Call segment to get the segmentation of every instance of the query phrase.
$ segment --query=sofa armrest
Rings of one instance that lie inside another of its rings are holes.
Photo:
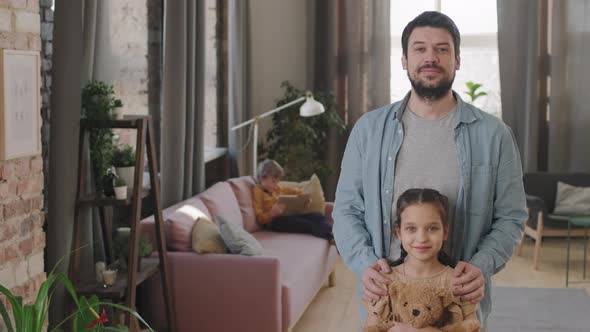
[[[539,212],[543,213],[542,214],[544,219],[547,217],[548,213],[547,206],[543,199],[537,196],[530,195],[526,194],[526,201],[527,207],[529,210],[529,218],[527,222],[528,225],[536,229],[537,223],[537,217]]]
[[[170,277],[174,296],[177,327],[179,331],[189,331],[197,328],[204,331],[281,331],[282,325],[280,268],[278,258],[274,257],[233,255],[225,254],[206,254],[202,255],[188,252],[169,252]],[[146,295],[149,299],[143,303],[149,303],[148,316],[156,321],[159,328],[165,321],[164,311],[159,273],[148,281]]]
[[[324,214],[331,223],[334,224],[334,221],[332,215],[334,204],[333,202],[325,202],[324,207]]]

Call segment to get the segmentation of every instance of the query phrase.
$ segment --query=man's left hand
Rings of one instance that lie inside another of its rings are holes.
[[[466,262],[460,261],[456,266],[453,273],[454,278],[453,281],[453,285],[457,287],[453,292],[454,295],[459,297],[463,301],[468,301],[474,304],[478,303],[483,299],[485,291],[485,280],[481,271],[475,266]]]

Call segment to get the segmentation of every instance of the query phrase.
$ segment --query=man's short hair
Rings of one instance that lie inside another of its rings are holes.
[[[258,165],[257,170],[257,179],[260,180],[260,178],[265,177],[271,176],[280,178],[284,175],[284,171],[282,167],[274,160],[270,159],[266,159]]]
[[[455,55],[460,55],[460,32],[452,19],[445,14],[435,11],[425,11],[407,24],[402,33],[402,43],[403,55],[407,57],[409,37],[416,27],[426,27],[441,28],[447,30],[452,36],[454,45]]]

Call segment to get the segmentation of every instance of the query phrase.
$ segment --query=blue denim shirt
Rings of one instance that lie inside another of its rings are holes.
[[[465,102],[454,92],[457,102],[455,136],[461,179],[452,229],[449,239],[451,246],[451,257],[455,262],[461,260],[474,265],[482,271],[486,281],[485,295],[479,306],[479,314],[483,327],[491,308],[491,276],[501,270],[512,255],[515,247],[521,239],[527,215],[519,152],[510,128],[497,118],[480,110]],[[359,278],[359,297],[361,294],[361,277],[364,270],[380,258],[388,257],[392,230],[391,215],[396,158],[404,137],[402,115],[409,98],[409,93],[403,100],[364,114],[353,127],[346,148],[342,162],[333,215],[335,221],[333,229],[338,249],[346,264]]]

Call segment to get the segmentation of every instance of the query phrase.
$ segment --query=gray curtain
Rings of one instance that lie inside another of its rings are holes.
[[[204,32],[205,1],[167,0],[164,7],[164,42],[163,79],[162,83],[163,95],[161,153],[161,167],[162,205],[166,207],[192,196],[204,189],[204,136],[203,132],[204,114]]]
[[[511,127],[515,135],[520,150],[524,171],[534,171],[546,168],[541,144],[546,136],[545,106],[540,97],[546,94],[539,88],[546,70],[540,48],[544,30],[540,29],[543,19],[539,1],[533,0],[516,1],[506,0],[497,0],[498,28],[498,44],[501,87],[502,115],[503,121]]]
[[[230,128],[251,118],[250,101],[249,68],[251,68],[250,55],[249,8],[249,0],[230,0],[228,10],[228,71],[229,75],[228,84],[228,96],[229,114],[228,118],[229,148],[229,156],[231,165],[230,176],[233,177],[250,174],[254,174],[252,168],[251,154],[244,150],[248,137],[248,128],[242,128],[232,132]]]
[[[590,95],[587,90],[590,85],[590,67],[587,62],[590,57],[590,22],[587,18],[590,14],[590,3],[582,0],[573,0],[569,1],[553,1],[552,16],[552,37],[550,114],[549,131],[549,170],[563,172],[590,172],[590,154],[588,148],[590,141],[590,112],[588,108],[590,104]]]
[[[336,94],[338,111],[350,130],[361,115],[371,110],[390,103],[390,50],[391,46],[390,25],[390,1],[380,0],[328,0],[316,2],[316,46],[314,91],[330,91]],[[333,172],[324,187],[327,200],[333,200],[343,151],[346,143],[346,135],[339,136],[331,132],[327,161]]]
[[[53,43],[54,48],[53,55],[51,113],[48,203],[48,212],[46,244],[46,271],[53,269],[61,258],[67,255],[70,250],[74,216],[74,204],[76,192],[76,179],[77,165],[78,151],[77,147],[79,128],[80,102],[80,72],[82,64],[82,16],[83,6],[82,2],[74,1],[55,0],[55,17]],[[63,289],[59,288],[53,295],[49,313],[50,324],[55,324],[63,318],[65,313],[65,301]],[[66,273],[68,265],[68,258],[60,264],[57,270]]]

